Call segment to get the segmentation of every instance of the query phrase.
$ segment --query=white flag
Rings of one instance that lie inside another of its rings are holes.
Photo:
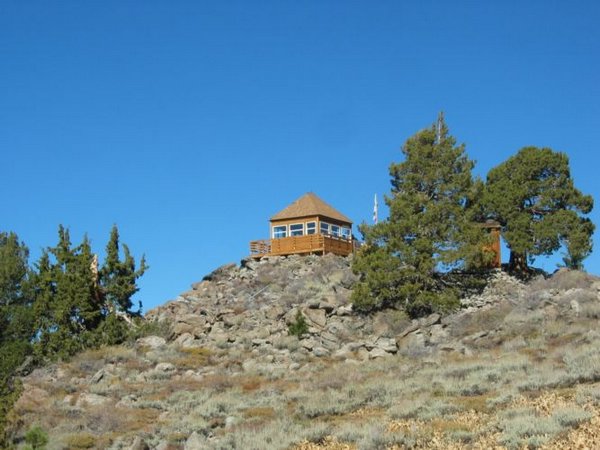
[[[375,194],[374,199],[373,219],[373,221],[376,225],[378,222],[378,209],[377,194]]]

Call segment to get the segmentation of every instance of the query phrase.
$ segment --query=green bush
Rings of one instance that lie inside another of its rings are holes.
[[[48,437],[46,432],[42,428],[38,426],[33,426],[25,435],[25,442],[34,450],[41,449],[45,448],[45,446],[48,442]]]
[[[295,317],[295,321],[289,325],[288,330],[289,334],[295,336],[300,337],[304,334],[308,332],[308,325],[303,315],[300,310],[298,310]]]

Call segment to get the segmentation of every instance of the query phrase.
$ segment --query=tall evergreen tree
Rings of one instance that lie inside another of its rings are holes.
[[[30,341],[33,334],[33,315],[31,309],[31,298],[28,291],[28,249],[18,238],[15,233],[0,232],[0,447],[4,447],[6,443],[5,427],[8,413],[19,395],[18,382],[15,378],[15,371],[24,361],[31,350]]]
[[[133,306],[132,297],[140,289],[137,285],[137,279],[142,276],[147,269],[146,261],[144,256],[142,256],[139,268],[136,268],[136,263],[127,246],[123,243],[123,258],[121,261],[120,252],[121,243],[120,245],[118,228],[115,224],[111,231],[110,238],[106,248],[106,257],[103,266],[100,271],[100,283],[106,307],[112,312],[118,313],[133,314],[132,307]]]
[[[450,289],[445,288],[439,277],[440,272],[465,265],[466,261],[475,261],[475,254],[481,253],[484,231],[473,223],[475,210],[472,206],[478,191],[479,183],[473,180],[471,172],[474,164],[466,155],[464,145],[456,145],[456,140],[449,133],[442,114],[437,123],[410,137],[403,146],[404,161],[390,165],[392,190],[391,196],[384,198],[391,214],[387,220],[373,226],[360,227],[367,243],[354,260],[353,268],[361,277],[353,293],[354,306],[363,310],[392,305],[403,306],[412,316],[457,305],[457,295]]]
[[[582,261],[591,253],[594,226],[586,216],[593,209],[593,198],[576,189],[571,177],[568,158],[566,154],[554,151],[549,148],[526,147],[489,172],[483,202],[488,216],[500,222],[502,229],[502,235],[510,250],[510,268],[517,271],[527,271],[529,263],[538,255],[549,255],[563,247],[566,252],[565,262],[569,267],[582,268]]]
[[[37,265],[37,272],[35,276],[36,300],[34,307],[37,322],[36,327],[38,331],[36,350],[40,356],[68,356],[94,343],[95,336],[93,332],[102,322],[102,311],[96,295],[96,287],[92,271],[92,261],[93,257],[87,236],[79,246],[73,248],[70,240],[69,231],[60,225],[59,230],[59,241],[56,246],[43,253]]]
[[[28,340],[32,332],[32,315],[30,311],[31,299],[27,294],[28,266],[28,258],[29,252],[26,246],[18,240],[18,236],[14,233],[8,233],[0,232],[0,343],[9,340]]]

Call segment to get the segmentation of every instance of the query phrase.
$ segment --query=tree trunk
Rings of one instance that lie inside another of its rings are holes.
[[[529,270],[527,262],[527,258],[526,253],[521,253],[511,250],[510,254],[509,267],[509,271],[524,274],[528,272]]]

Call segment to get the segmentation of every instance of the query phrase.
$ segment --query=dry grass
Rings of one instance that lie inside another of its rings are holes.
[[[567,304],[550,305],[543,315],[530,301],[516,307],[507,303],[473,315],[457,324],[456,335],[465,337],[487,330],[490,334],[468,345],[474,354],[433,354],[425,358],[392,357],[353,365],[327,358],[315,360],[295,371],[241,370],[242,361],[251,355],[261,360],[264,353],[224,352],[202,348],[183,349],[171,345],[157,350],[108,347],[84,353],[67,363],[48,369],[49,376],[34,373],[27,381],[25,393],[15,407],[22,431],[37,423],[50,436],[49,448],[129,448],[135,436],[143,436],[150,448],[163,444],[172,450],[182,450],[188,437],[194,432],[208,449],[283,449],[312,450],[429,448],[433,449],[532,448],[551,449],[600,448],[600,333],[596,332],[598,304],[582,298],[579,316]],[[76,405],[79,393],[101,394],[107,397],[109,408]],[[161,362],[173,363],[175,370],[163,379],[146,376]],[[566,277],[555,281],[557,289],[576,289],[590,280]],[[90,380],[101,367],[111,373],[96,384]],[[382,324],[395,331],[389,317],[381,317]],[[282,340],[277,350],[286,349],[290,344]]]

